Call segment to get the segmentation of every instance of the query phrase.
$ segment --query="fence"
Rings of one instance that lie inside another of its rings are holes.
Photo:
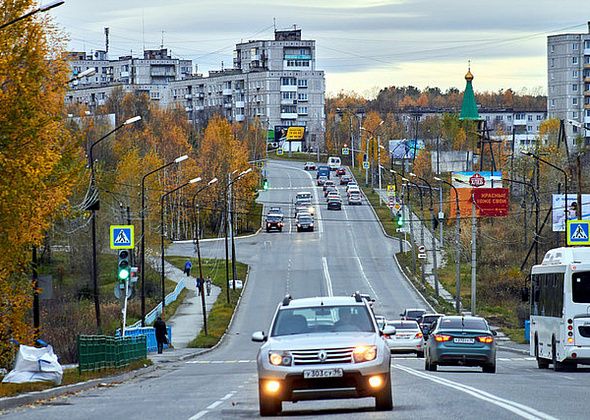
[[[181,279],[177,284],[173,292],[169,293],[165,298],[166,305],[168,305],[176,300],[181,292],[185,287],[184,279]],[[160,302],[157,306],[148,313],[145,318],[145,324],[147,325],[152,324],[156,320],[157,316],[161,315],[162,311],[162,303]],[[135,329],[141,327],[141,321],[138,321],[125,329]]]
[[[138,327],[134,328],[127,328],[125,331],[125,336],[127,337],[146,336],[146,346],[147,352],[153,352],[157,351],[157,343],[155,335],[155,331],[153,327]],[[171,343],[172,340],[172,328],[169,326],[167,326],[167,332],[168,338]],[[163,348],[168,348],[169,346],[165,344]],[[120,334],[119,329],[116,334]]]
[[[79,365],[79,371],[95,371],[110,368],[120,368],[128,365],[133,361],[144,359],[147,357],[146,335],[141,335],[125,337],[79,335],[77,341]]]

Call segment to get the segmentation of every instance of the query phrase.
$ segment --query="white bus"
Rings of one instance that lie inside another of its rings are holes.
[[[328,158],[328,165],[331,171],[338,169],[341,165],[341,161],[340,157],[335,157],[333,156]]]
[[[575,369],[578,364],[590,364],[590,247],[569,247],[553,249],[547,252],[541,264],[533,266],[531,272],[530,305],[531,312],[530,323],[530,355],[536,357],[539,369],[547,369],[550,363],[557,372],[569,368]]]

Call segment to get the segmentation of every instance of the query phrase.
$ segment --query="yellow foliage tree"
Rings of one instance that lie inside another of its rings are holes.
[[[72,183],[72,173],[80,168],[82,154],[65,127],[63,101],[68,73],[65,61],[61,59],[64,49],[63,38],[46,16],[42,19],[34,17],[23,20],[0,31],[0,146],[0,256],[0,312],[2,319],[0,326],[0,365],[6,366],[12,355],[8,339],[12,337],[26,343],[34,338],[27,315],[32,296],[29,278],[31,247],[40,244],[53,217],[65,207]],[[4,22],[22,15],[34,7],[35,2],[31,0],[5,0],[0,5],[0,14]]]

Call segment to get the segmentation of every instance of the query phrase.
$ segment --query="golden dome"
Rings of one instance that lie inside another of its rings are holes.
[[[473,74],[471,73],[470,69],[469,69],[465,76],[466,81],[472,81],[474,78]]]

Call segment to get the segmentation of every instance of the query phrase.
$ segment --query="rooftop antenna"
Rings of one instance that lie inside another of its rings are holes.
[[[225,62],[221,61],[221,71],[225,70],[224,69],[224,63]]]
[[[104,28],[105,40],[105,53],[107,53],[108,55],[109,47],[109,28],[107,27]]]
[[[276,26],[276,18],[273,17],[273,27],[275,33],[277,29]]]
[[[161,49],[165,48],[164,47],[164,35],[165,31],[163,29],[161,32],[162,36],[161,37]]]

